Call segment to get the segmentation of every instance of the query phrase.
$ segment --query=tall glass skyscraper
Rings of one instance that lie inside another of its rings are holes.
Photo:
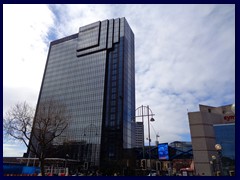
[[[67,142],[71,147],[67,153],[71,159],[75,159],[84,162],[90,162],[96,166],[100,166],[100,162],[115,160],[119,160],[123,158],[125,149],[130,149],[134,147],[135,143],[134,124],[133,118],[135,114],[135,69],[134,46],[134,35],[125,18],[112,19],[96,22],[79,28],[79,32],[70,36],[51,42],[39,96],[38,104],[44,100],[53,98],[65,105],[71,117],[70,122],[68,127],[61,137],[57,138],[53,144],[63,144]]]

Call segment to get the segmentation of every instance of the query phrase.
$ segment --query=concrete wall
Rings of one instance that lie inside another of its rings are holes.
[[[200,111],[198,112],[192,112],[188,113],[189,123],[192,142],[193,152],[195,167],[196,175],[201,175],[203,174],[209,176],[213,175],[213,168],[210,162],[212,159],[212,155],[218,156],[215,149],[215,146],[216,142],[214,129],[213,126],[215,124],[222,124],[235,122],[235,116],[233,112],[231,110],[231,105],[224,106],[218,107],[214,107],[202,105],[199,105]]]

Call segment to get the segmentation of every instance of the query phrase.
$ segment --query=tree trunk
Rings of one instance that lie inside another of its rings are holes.
[[[44,159],[40,159],[41,166],[40,164],[41,172],[42,176],[45,176],[45,171],[44,167],[45,161]]]

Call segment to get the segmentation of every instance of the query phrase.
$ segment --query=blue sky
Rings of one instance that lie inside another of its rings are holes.
[[[160,135],[159,141],[169,143],[176,140],[183,141],[190,141],[190,135],[187,112],[198,111],[198,104],[214,106],[220,106],[235,103],[235,5],[224,4],[220,5],[208,4],[193,5],[182,4],[178,5],[166,4],[131,4],[111,5],[103,4],[99,5],[75,4],[73,5],[3,5],[3,111],[6,112],[10,106],[18,102],[28,101],[32,106],[36,105],[45,65],[50,41],[77,33],[80,27],[101,20],[122,17],[126,18],[135,35],[136,96],[136,108],[142,105],[149,105],[155,115],[151,133],[152,141],[155,141],[156,134]],[[21,156],[26,149],[14,143],[4,140],[4,156]],[[147,128],[144,133],[147,134]]]

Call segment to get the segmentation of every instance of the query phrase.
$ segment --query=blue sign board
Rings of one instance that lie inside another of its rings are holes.
[[[163,144],[159,144],[158,147],[158,154],[159,160],[169,160],[168,144],[169,143],[161,143]]]

